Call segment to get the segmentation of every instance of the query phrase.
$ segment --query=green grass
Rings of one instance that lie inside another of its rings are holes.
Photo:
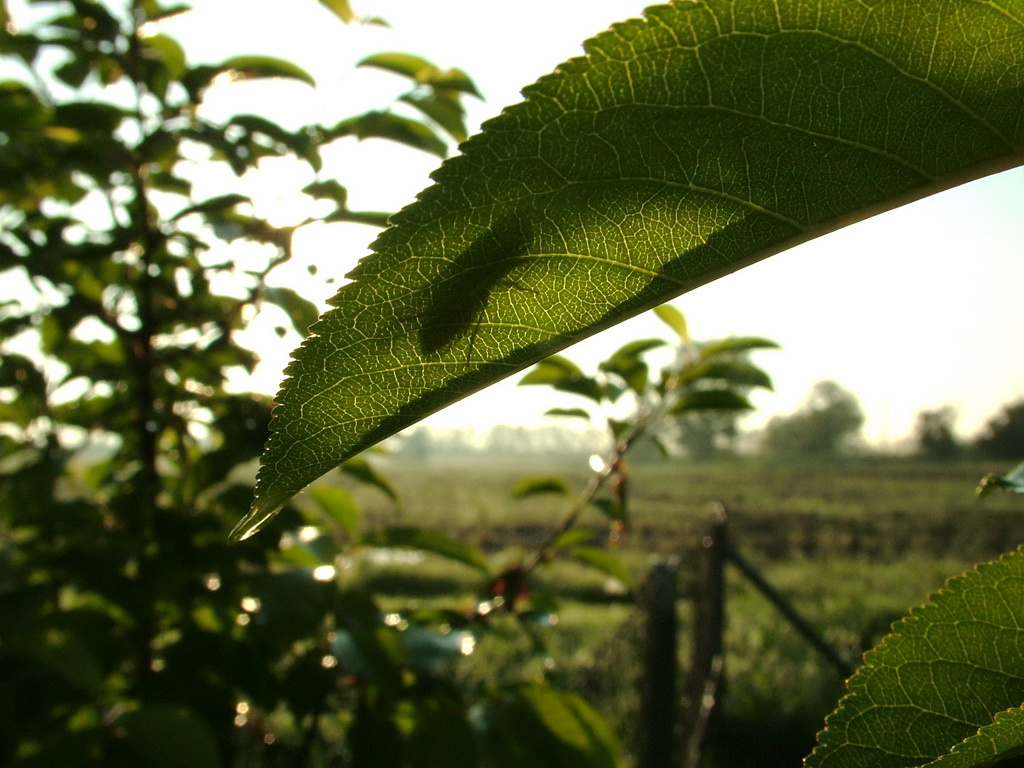
[[[972,489],[984,472],[1001,467],[926,464],[915,462],[858,462],[835,466],[765,464],[753,461],[702,465],[638,465],[632,469],[631,526],[618,552],[637,585],[642,582],[654,557],[679,556],[682,591],[691,580],[699,539],[707,530],[711,502],[722,502],[730,512],[730,533],[737,545],[847,659],[855,661],[887,632],[890,625],[951,577],[1024,541],[1024,505],[1019,497],[1003,493],[978,501]],[[557,600],[556,625],[523,624],[507,616],[492,617],[473,654],[457,667],[457,677],[470,689],[545,677],[580,692],[607,717],[622,739],[627,765],[636,736],[643,619],[627,595],[608,589],[608,577],[578,563],[555,560],[539,570],[531,585],[538,606]],[[840,677],[733,568],[728,574],[725,698],[713,735],[713,765],[734,768],[798,765],[843,689]],[[364,528],[400,523],[433,527],[483,546],[496,570],[528,556],[563,515],[571,500],[557,495],[515,502],[507,492],[520,478],[552,469],[522,465],[394,466],[384,470],[403,498],[400,507],[391,506],[370,490],[353,488],[365,511]],[[477,571],[428,555],[421,563],[360,564],[352,575],[374,589],[386,610],[445,607],[468,614],[485,579]],[[679,600],[681,677],[690,648],[690,603]],[[589,511],[583,521],[601,542],[608,528],[598,513]],[[575,488],[582,488],[587,474],[576,469],[565,474]]]
[[[915,553],[978,559],[994,556],[1024,540],[1024,521],[1019,497],[1003,493],[979,500],[973,489],[984,472],[1005,468],[975,463],[933,464],[908,460],[852,461],[837,465],[785,464],[746,460],[695,464],[673,462],[638,464],[630,467],[630,543],[645,552],[669,554],[690,548],[707,523],[710,504],[720,501],[730,510],[734,525],[748,547],[771,559],[841,555],[887,561]],[[351,487],[365,513],[367,525],[400,524],[437,528],[494,552],[514,547],[533,548],[565,514],[574,498],[550,494],[516,501],[509,492],[518,480],[535,475],[561,474],[578,493],[590,477],[585,468],[571,463],[562,468],[525,459],[498,462],[466,461],[430,464],[393,463],[381,465],[398,491],[401,503],[397,506],[374,489],[356,485]],[[588,510],[581,523],[602,535],[605,522],[596,510]]]

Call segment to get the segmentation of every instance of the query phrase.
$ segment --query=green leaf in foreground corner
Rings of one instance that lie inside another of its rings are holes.
[[[807,768],[900,768],[923,765],[944,756],[941,768],[979,768],[1024,749],[1024,731],[1019,714],[997,714],[1020,706],[1024,695],[1024,548],[981,566],[974,571],[950,580],[929,602],[896,625],[893,632],[865,657],[865,665],[849,680],[847,693],[819,736],[819,745],[806,762]],[[947,754],[961,743],[962,758]]]
[[[953,752],[929,764],[925,768],[979,768],[983,766],[989,766],[1008,759],[1018,757],[1024,754],[1024,708],[1015,708],[997,714],[993,724],[982,727],[977,734],[956,747]]]
[[[870,215],[1024,161],[1024,8],[1020,1],[993,3],[905,0],[866,4],[839,0],[706,0],[651,7],[644,18],[619,24],[586,44],[586,56],[571,60],[524,91],[525,100],[494,119],[434,174],[435,184],[396,216],[352,274],[288,367],[249,517],[236,528],[236,537],[250,534],[300,488],[357,452],[444,407],[589,335],[746,265]]]

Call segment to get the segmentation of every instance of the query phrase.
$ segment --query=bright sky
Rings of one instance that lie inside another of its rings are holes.
[[[1024,343],[1024,170],[1016,169],[892,211],[773,257],[676,300],[697,340],[732,335],[758,335],[776,339],[784,348],[757,358],[773,377],[777,391],[757,397],[760,410],[745,423],[754,428],[772,414],[793,411],[816,380],[831,378],[857,393],[868,415],[867,438],[890,444],[910,434],[917,410],[949,404],[958,408],[960,434],[971,435],[1006,401],[1024,396],[1024,372],[1017,357]],[[352,0],[357,13],[385,17],[392,27],[359,26],[342,28],[311,0],[195,0],[204,14],[200,25],[173,29],[196,60],[218,60],[237,53],[272,52],[307,67],[321,84],[316,94],[298,84],[282,84],[267,90],[267,108],[283,122],[317,120],[329,123],[363,108],[380,108],[384,93],[399,94],[406,84],[384,73],[351,70],[353,62],[370,53],[390,50],[417,53],[444,67],[459,66],[474,78],[487,102],[469,102],[472,128],[518,99],[519,89],[581,51],[580,42],[614,22],[638,14],[646,4],[635,0],[522,0],[511,5],[469,0]],[[352,208],[394,210],[412,201],[437,161],[380,141],[346,146],[330,157],[330,166],[350,191]],[[523,423],[535,423],[552,402],[548,393],[504,382],[434,416],[431,422],[446,425],[488,425],[497,415]],[[312,230],[299,240],[304,256],[285,280],[303,278],[305,259],[343,275],[375,236],[371,228],[334,227],[326,238]],[[661,324],[648,314],[565,352],[587,368],[625,341],[665,333]],[[266,352],[263,371],[268,389],[275,389],[288,351]],[[319,287],[308,297],[321,303],[331,291]],[[288,17],[274,16],[287,6]]]

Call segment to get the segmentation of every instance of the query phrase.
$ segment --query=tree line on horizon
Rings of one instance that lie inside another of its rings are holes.
[[[704,460],[750,455],[781,458],[845,458],[880,454],[888,451],[867,444],[861,437],[866,415],[856,395],[830,379],[814,383],[805,399],[793,412],[772,417],[761,430],[743,430],[736,412],[707,412],[693,415],[677,423],[670,457]],[[607,435],[591,425],[584,428],[564,422],[535,426],[499,424],[484,428],[419,425],[393,438],[389,444],[390,454],[400,461],[421,461],[516,455],[576,457],[583,458],[606,447]],[[951,404],[918,410],[912,431],[894,453],[938,461],[969,459],[1016,460],[1024,435],[1024,397],[1000,405],[975,435],[965,436],[956,433],[957,411]],[[666,453],[652,443],[639,445],[631,455],[634,462],[664,459]]]

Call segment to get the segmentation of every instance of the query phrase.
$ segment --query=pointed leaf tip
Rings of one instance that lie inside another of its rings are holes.
[[[231,531],[228,538],[230,542],[236,543],[246,540],[260,531],[265,524],[275,517],[284,504],[271,507],[256,506],[255,502],[253,507],[250,511]]]

